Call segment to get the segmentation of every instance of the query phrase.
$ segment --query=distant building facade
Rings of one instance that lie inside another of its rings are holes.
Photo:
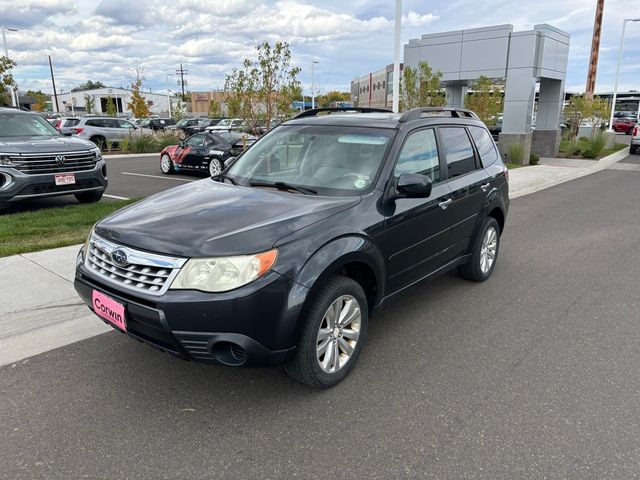
[[[351,97],[353,106],[360,107],[385,108],[391,108],[392,104],[393,90],[393,63],[381,69],[363,76],[357,77],[351,81]],[[402,63],[400,67],[402,72],[403,67]]]
[[[85,100],[85,95],[93,99],[95,107],[92,113],[97,114],[104,114],[107,110],[108,98],[111,97],[119,115],[132,114],[126,105],[131,102],[132,90],[121,88],[112,88],[106,87],[97,89],[64,93],[57,95],[59,110],[56,109],[56,105],[55,98],[52,98],[52,108],[54,112],[58,111],[67,114],[83,114],[87,112]],[[149,109],[152,114],[165,116],[169,116],[169,99],[174,107],[178,101],[178,97],[173,97],[160,93],[153,93],[141,91],[141,95],[149,102]]]

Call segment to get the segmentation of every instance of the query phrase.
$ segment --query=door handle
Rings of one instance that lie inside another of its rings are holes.
[[[452,203],[452,199],[448,199],[439,203],[440,208],[444,209],[443,210],[447,209],[448,206]]]
[[[484,191],[482,192],[487,192],[487,191],[490,187],[490,182],[487,183],[481,186],[481,189]]]

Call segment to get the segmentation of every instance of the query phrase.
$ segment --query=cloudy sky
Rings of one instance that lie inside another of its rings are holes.
[[[0,26],[18,28],[19,32],[7,32],[10,55],[19,64],[14,73],[21,89],[40,89],[51,92],[47,56],[52,55],[58,87],[66,91],[72,86],[88,79],[101,81],[110,86],[127,85],[131,67],[138,63],[145,69],[146,87],[156,91],[177,90],[175,77],[167,77],[181,61],[188,72],[188,89],[209,90],[224,86],[224,76],[244,58],[253,54],[253,47],[257,42],[283,40],[291,44],[294,63],[302,68],[301,81],[308,90],[311,80],[310,66],[312,59],[318,59],[315,78],[320,90],[348,90],[351,79],[392,62],[394,0],[108,0],[0,0]],[[567,89],[575,92],[584,89],[596,0],[403,0],[403,41],[428,33],[501,24],[513,24],[517,30],[530,29],[534,24],[547,23],[571,33],[571,43]],[[606,0],[602,41],[596,91],[612,90],[622,19],[633,14],[640,16],[640,0]],[[620,89],[640,89],[640,27],[639,23],[628,24],[620,83]]]

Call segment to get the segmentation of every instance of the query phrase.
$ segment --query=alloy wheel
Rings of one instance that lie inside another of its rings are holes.
[[[172,163],[170,158],[169,155],[165,154],[161,156],[161,168],[163,173],[168,173],[171,169]]]
[[[483,274],[487,274],[493,265],[496,256],[498,237],[496,229],[494,227],[490,227],[486,231],[482,242],[480,254],[480,268]]]
[[[334,301],[325,312],[318,331],[316,342],[316,355],[319,366],[325,373],[335,373],[345,366],[351,358],[355,350],[358,340],[362,323],[362,313],[358,302],[352,295],[343,295]]]
[[[214,177],[218,175],[222,172],[222,168],[221,164],[219,160],[214,158],[210,160],[209,166],[209,170],[210,176]]]

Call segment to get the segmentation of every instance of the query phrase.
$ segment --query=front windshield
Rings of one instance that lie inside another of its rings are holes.
[[[244,185],[281,182],[292,185],[310,188],[322,195],[359,195],[373,184],[393,135],[394,131],[389,129],[323,126],[285,126],[274,129],[248,150],[234,163],[227,173],[237,182]]]
[[[33,114],[13,113],[4,112],[0,114],[0,138],[15,137],[57,137],[61,135],[51,124],[38,115]]]
[[[179,120],[176,125],[177,127],[181,127],[186,125],[188,121],[187,119],[181,119],[183,120]]]
[[[231,119],[223,119],[216,125],[221,126],[230,126],[232,121]]]

